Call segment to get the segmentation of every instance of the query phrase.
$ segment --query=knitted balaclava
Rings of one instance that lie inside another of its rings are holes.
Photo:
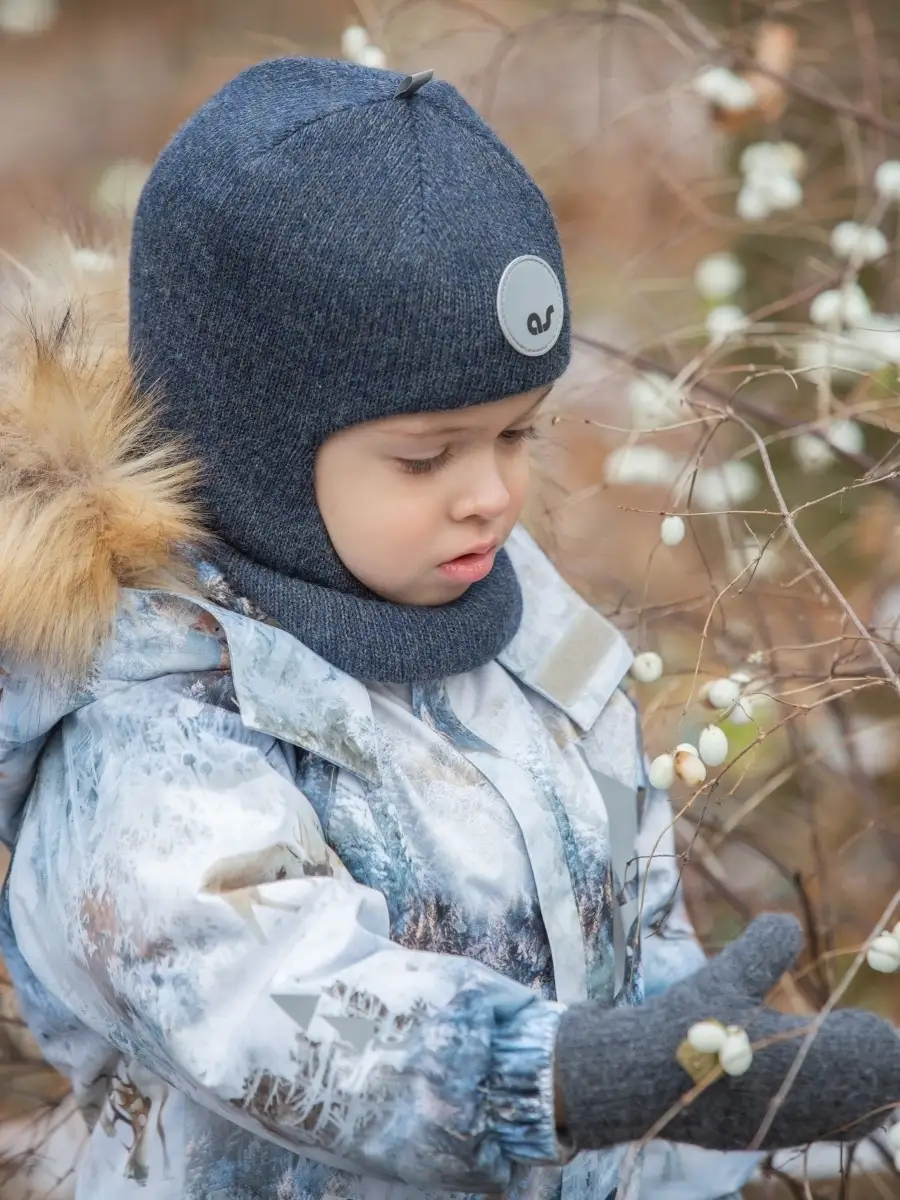
[[[492,659],[515,634],[522,598],[509,559],[501,552],[491,573],[452,604],[430,608],[382,602],[350,575],[333,549],[313,494],[315,453],[332,433],[353,424],[397,414],[448,410],[493,401],[553,383],[569,363],[570,335],[561,247],[546,199],[521,165],[449,83],[322,59],[283,58],[244,71],[204,105],[164,149],[143,191],[135,219],[131,259],[130,348],[138,379],[161,395],[163,426],[179,435],[202,464],[201,500],[219,540],[215,558],[231,585],[330,662],[362,679],[419,682],[469,670]]]

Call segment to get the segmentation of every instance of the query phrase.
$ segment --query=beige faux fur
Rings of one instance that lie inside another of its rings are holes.
[[[83,253],[64,240],[41,273],[24,272],[28,286],[7,287],[0,319],[0,662],[25,662],[70,680],[83,679],[112,628],[120,587],[149,587],[189,581],[189,571],[178,561],[177,544],[202,540],[201,528],[188,496],[195,470],[176,449],[153,434],[153,403],[135,393],[127,358],[127,255]]]

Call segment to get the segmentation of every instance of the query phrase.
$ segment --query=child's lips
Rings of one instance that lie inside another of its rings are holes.
[[[446,576],[455,581],[470,583],[476,582],[488,575],[493,566],[497,550],[497,545],[491,545],[485,549],[465,554],[441,564],[439,570]]]

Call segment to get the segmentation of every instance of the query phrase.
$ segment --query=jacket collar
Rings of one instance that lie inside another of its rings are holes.
[[[228,644],[230,667],[242,719],[249,728],[275,736],[351,772],[373,785],[380,782],[376,729],[369,694],[364,684],[332,666],[286,631],[204,601],[195,600],[221,624]]]
[[[584,732],[591,728],[632,664],[633,655],[622,633],[573,591],[523,527],[517,526],[506,545],[520,581],[524,599],[523,617],[516,635],[497,660],[513,675],[564,712]]]
[[[222,626],[228,645],[231,670],[243,721],[249,727],[295,745],[376,785],[381,781],[377,733],[369,693],[365,684],[336,669],[284,630],[192,596],[182,598],[204,609]],[[583,731],[590,729],[631,665],[632,654],[623,636],[569,587],[529,535],[518,527],[506,544],[522,586],[524,605],[520,629],[498,660],[507,671],[565,713]]]

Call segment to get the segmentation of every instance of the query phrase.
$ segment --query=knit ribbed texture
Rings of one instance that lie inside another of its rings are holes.
[[[498,284],[506,266],[519,255],[536,255],[548,262],[565,288],[561,249],[549,205],[526,171],[450,84],[433,80],[410,98],[394,98],[403,75],[329,60],[290,58],[263,63],[241,74],[198,111],[163,152],[142,193],[134,227],[131,270],[131,350],[140,380],[162,393],[164,425],[182,437],[204,467],[200,498],[224,547],[219,563],[239,589],[329,660],[365,678],[408,681],[457,673],[494,656],[515,632],[520,599],[514,574],[501,557],[493,573],[453,605],[412,611],[378,601],[347,572],[331,545],[314,501],[313,470],[317,450],[331,434],[352,424],[400,413],[447,410],[503,398],[549,384],[562,374],[571,356],[568,312],[556,344],[544,355],[523,355],[505,339],[496,312]]]
[[[813,1018],[782,1015],[762,1005],[765,996],[795,961],[804,941],[796,919],[772,914],[758,919],[712,963],[639,1008],[605,1010],[594,1004],[571,1007],[562,1017],[556,1053],[556,1068],[566,1108],[568,1131],[578,1149],[601,1148],[639,1140],[695,1086],[674,1056],[692,1024],[710,1018],[745,1028],[753,1044],[783,1038],[755,1050],[749,1070],[741,1077],[720,1079],[679,1110],[658,1136],[715,1150],[749,1149],[804,1042],[803,1036],[783,1036],[808,1030]],[[826,1017],[796,1078],[762,1142],[763,1150],[783,1149],[823,1140],[855,1140],[877,1128],[900,1099],[900,1039],[891,1025],[871,1012],[842,1010]]]
[[[512,564],[504,550],[499,553],[490,575],[455,601],[439,608],[397,605],[370,595],[359,595],[287,577],[238,554],[223,543],[217,557],[218,565],[237,592],[254,600],[268,616],[296,634],[313,651],[359,680],[391,683],[428,682],[472,670],[495,658],[514,636],[522,615],[522,597]]]

